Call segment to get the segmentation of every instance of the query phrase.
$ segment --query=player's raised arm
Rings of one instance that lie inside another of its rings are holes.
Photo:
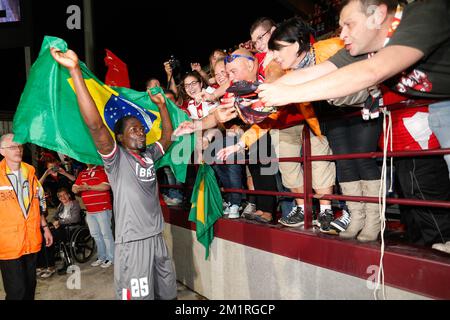
[[[78,57],[75,52],[69,50],[65,53],[55,48],[51,48],[50,51],[53,57],[59,64],[68,69],[73,80],[79,106],[81,114],[90,132],[96,146],[100,153],[105,155],[111,153],[114,148],[114,141],[103,121],[93,100],[85,84],[79,64]]]
[[[150,98],[158,107],[160,111],[161,120],[162,124],[162,134],[161,138],[159,142],[163,147],[164,150],[168,150],[172,143],[171,139],[173,131],[173,127],[168,111],[164,97],[159,93],[154,95],[149,91],[148,93]]]

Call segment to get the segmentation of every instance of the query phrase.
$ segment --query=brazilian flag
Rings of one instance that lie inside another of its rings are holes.
[[[13,121],[13,132],[18,143],[32,143],[69,156],[83,163],[101,165],[102,161],[97,151],[89,131],[82,118],[78,105],[72,79],[67,69],[59,65],[50,54],[50,48],[55,47],[65,53],[68,49],[67,43],[61,39],[47,36],[44,39],[39,56],[32,68]],[[141,121],[145,128],[148,146],[161,138],[161,120],[158,107],[153,103],[146,92],[138,92],[127,88],[111,87],[104,84],[92,74],[84,63],[80,61],[80,66],[85,82],[90,93],[104,122],[114,138],[113,130],[116,123],[120,118],[129,115],[133,115]],[[186,177],[186,167],[193,149],[193,135],[178,138],[166,152],[165,156],[156,163],[156,167],[170,166],[179,181],[184,182]],[[174,129],[182,122],[189,120],[188,116],[170,100],[166,98],[166,103]],[[162,88],[155,88],[152,93],[162,92]]]
[[[208,164],[202,164],[199,169],[196,180],[191,200],[192,206],[189,217],[189,221],[196,223],[196,232],[197,240],[206,248],[205,259],[207,259],[209,255],[209,249],[214,237],[214,224],[223,214],[222,196],[213,170]]]

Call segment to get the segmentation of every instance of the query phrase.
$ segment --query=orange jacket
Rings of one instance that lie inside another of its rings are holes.
[[[28,179],[29,197],[27,207],[28,215],[26,220],[24,216],[18,201],[16,193],[7,174],[8,170],[5,158],[0,164],[0,260],[12,260],[17,259],[24,255],[35,253],[41,250],[42,237],[40,229],[39,182],[35,175],[35,169],[30,165],[23,163],[21,165],[21,173]]]
[[[249,147],[271,129],[283,129],[301,124],[305,119],[316,136],[321,136],[321,132],[319,122],[315,114],[314,109],[311,103],[300,103],[291,105],[281,108],[275,113],[271,115],[265,120],[259,124],[255,124],[248,130],[244,134],[241,138],[241,141],[244,142],[247,147]],[[326,61],[344,47],[343,41],[339,37],[335,37],[314,43],[313,46],[315,52],[316,64],[319,64]],[[285,73],[280,71],[280,67],[275,61],[271,61],[267,68],[266,73],[267,82],[269,83],[274,81],[281,76]],[[292,116],[292,111],[299,113],[295,120]],[[270,78],[267,74],[273,75]]]

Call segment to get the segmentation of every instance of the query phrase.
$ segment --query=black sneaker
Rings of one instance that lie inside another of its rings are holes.
[[[278,222],[283,225],[289,227],[299,227],[304,225],[304,213],[302,208],[297,206],[294,206],[288,216],[285,217],[280,219],[279,220]]]
[[[319,213],[319,216],[317,221],[317,225],[320,229],[321,231],[325,231],[329,230],[330,226],[330,224],[334,219],[334,214],[332,210],[328,209],[324,211]]]
[[[350,223],[351,219],[350,213],[346,210],[345,209],[342,211],[342,215],[340,218],[336,219],[330,223],[330,226],[335,229],[339,232],[341,232],[345,231]]]

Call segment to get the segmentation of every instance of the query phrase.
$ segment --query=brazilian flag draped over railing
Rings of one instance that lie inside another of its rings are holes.
[[[197,240],[204,246],[206,251],[205,255],[205,259],[207,259],[209,255],[209,249],[214,237],[214,224],[223,214],[222,196],[213,170],[208,164],[202,164],[199,169],[196,180],[191,200],[192,206],[189,217],[189,221],[196,223],[196,230]]]
[[[32,143],[69,156],[83,163],[94,164],[103,164],[89,131],[80,113],[71,77],[67,69],[59,65],[50,54],[50,48],[54,47],[64,52],[68,49],[66,42],[61,39],[47,36],[44,40],[39,56],[32,68],[14,118],[13,127],[16,143]],[[106,86],[89,71],[85,64],[80,61],[80,67],[88,89],[95,102],[100,114],[112,135],[115,123],[123,116],[132,115],[140,119],[144,126],[146,131],[148,146],[161,138],[161,120],[158,107],[153,103],[146,92],[138,92],[130,89]],[[192,152],[194,140],[192,135],[178,138],[172,145],[164,157],[157,162],[156,167],[170,166],[179,181],[184,182],[186,177],[186,166]],[[187,114],[182,111],[170,100],[166,98],[166,103],[174,129],[182,122],[189,120]],[[162,88],[155,88],[153,93],[162,92]]]

